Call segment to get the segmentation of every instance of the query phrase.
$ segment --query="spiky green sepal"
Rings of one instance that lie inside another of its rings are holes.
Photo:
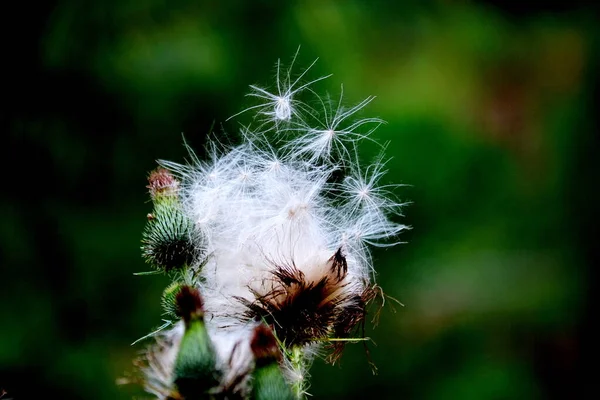
[[[192,240],[193,224],[182,212],[177,201],[173,199],[164,200],[156,204],[154,210],[149,219],[143,234],[142,244],[142,253],[147,263],[151,264],[154,268],[168,272],[169,271],[184,268],[192,263],[196,254],[196,248]]]

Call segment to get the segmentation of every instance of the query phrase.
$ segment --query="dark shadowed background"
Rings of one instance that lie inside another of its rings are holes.
[[[508,6],[502,2],[464,1],[321,1],[289,2],[124,0],[89,2],[66,0],[35,5],[27,1],[7,7],[2,16],[2,97],[0,117],[3,168],[0,201],[0,389],[9,392],[1,399],[128,399],[140,391],[114,384],[131,368],[131,361],[144,347],[129,344],[161,323],[160,294],[168,279],[161,276],[134,277],[132,273],[149,269],[140,257],[140,236],[151,205],[144,185],[156,159],[185,160],[182,134],[199,155],[211,126],[234,141],[239,125],[224,120],[249,104],[248,84],[272,85],[277,57],[287,63],[301,44],[296,72],[318,57],[309,77],[335,74],[319,86],[336,94],[342,82],[348,103],[376,94],[366,113],[389,121],[372,135],[387,146],[389,172],[383,183],[406,183],[396,193],[410,202],[403,221],[414,228],[401,236],[405,244],[373,252],[380,285],[406,307],[384,308],[378,328],[367,332],[377,345],[369,347],[380,374],[372,375],[362,345],[349,345],[339,368],[317,361],[311,372],[313,398],[497,399],[590,398],[595,377],[589,364],[599,335],[592,323],[597,314],[598,160],[600,153],[597,116],[600,24],[596,10],[582,2],[543,1],[544,6]],[[376,155],[374,148],[365,147],[366,158]]]

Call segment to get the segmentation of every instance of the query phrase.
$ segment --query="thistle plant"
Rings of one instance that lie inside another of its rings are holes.
[[[140,364],[145,390],[161,399],[303,399],[307,393],[309,365],[319,355],[331,363],[337,362],[347,342],[362,341],[368,305],[382,292],[374,282],[374,271],[369,249],[373,246],[389,246],[405,227],[394,220],[403,204],[393,197],[394,185],[380,185],[384,164],[382,155],[364,168],[359,161],[358,144],[384,122],[377,118],[358,118],[357,114],[374,99],[370,97],[354,106],[345,107],[342,93],[335,99],[317,95],[314,86],[326,76],[307,81],[310,66],[295,79],[292,74],[292,65],[284,70],[278,61],[275,89],[271,90],[252,85],[250,96],[259,103],[233,116],[240,119],[254,113],[241,130],[242,142],[236,146],[225,146],[214,140],[208,142],[205,160],[200,160],[190,149],[191,163],[183,164],[159,160],[159,167],[149,175],[149,189],[153,205],[142,240],[142,254],[155,273],[166,273],[173,281],[163,292],[164,325],[145,337],[154,341],[146,350]]]

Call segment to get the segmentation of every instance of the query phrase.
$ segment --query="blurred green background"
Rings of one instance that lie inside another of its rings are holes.
[[[144,185],[156,159],[185,160],[181,133],[199,154],[212,124],[234,135],[239,126],[224,119],[249,105],[248,84],[272,85],[277,57],[288,63],[301,44],[297,67],[319,58],[309,76],[333,73],[317,90],[337,93],[342,82],[348,104],[376,94],[366,113],[389,121],[372,135],[387,146],[389,172],[384,183],[403,183],[396,194],[411,202],[402,221],[414,227],[400,237],[406,244],[373,251],[380,285],[406,307],[384,308],[379,326],[366,332],[377,344],[370,349],[380,374],[372,375],[362,345],[349,345],[339,368],[317,361],[311,372],[313,398],[499,399],[588,398],[593,394],[592,353],[599,332],[592,322],[597,310],[598,155],[599,151],[597,104],[600,30],[596,10],[582,2],[545,1],[542,5],[463,1],[315,1],[294,2],[115,0],[92,2],[65,0],[36,4],[15,4],[3,16],[3,104],[0,114],[4,175],[0,199],[0,250],[2,298],[0,308],[0,384],[14,400],[34,398],[126,399],[140,393],[131,387],[116,387],[115,381],[132,368],[131,361],[144,347],[129,344],[160,323],[160,294],[167,281],[164,277],[134,277],[132,273],[147,270],[139,254],[140,236],[151,207]],[[365,161],[377,150],[364,146]]]

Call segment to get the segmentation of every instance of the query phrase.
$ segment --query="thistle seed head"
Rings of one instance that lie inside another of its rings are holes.
[[[208,392],[233,397],[288,398],[290,383],[296,398],[304,394],[308,366],[321,344],[330,341],[329,361],[336,362],[344,347],[344,338],[352,338],[358,328],[364,326],[367,306],[376,296],[372,285],[374,270],[369,248],[373,246],[391,246],[405,226],[397,222],[403,202],[398,201],[394,192],[399,185],[383,184],[385,159],[381,155],[365,168],[360,162],[359,143],[365,139],[374,142],[373,133],[384,122],[376,117],[358,117],[375,98],[370,96],[355,105],[345,106],[342,91],[334,102],[330,96],[318,96],[312,86],[328,76],[306,79],[313,63],[296,77],[278,61],[275,85],[271,90],[252,84],[249,96],[258,102],[237,115],[254,110],[253,126],[243,126],[241,144],[227,147],[209,139],[205,160],[201,160],[190,151],[191,164],[184,165],[164,160],[149,176],[149,187],[154,206],[145,229],[142,248],[145,259],[157,269],[171,273],[178,284],[168,289],[163,296],[167,311],[184,320],[165,333],[174,347],[194,331],[207,350],[214,348],[214,368],[220,381]],[[162,386],[174,385],[173,371],[194,371],[182,367],[185,360],[198,360],[181,354],[181,349],[163,346],[153,359],[148,379],[159,376]]]

